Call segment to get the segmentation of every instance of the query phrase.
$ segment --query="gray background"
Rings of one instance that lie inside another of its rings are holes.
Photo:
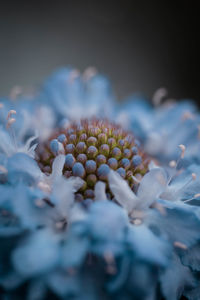
[[[126,97],[132,92],[140,91],[150,97],[157,88],[164,86],[168,88],[170,97],[181,98],[193,98],[197,101],[200,97],[199,82],[199,49],[197,43],[199,37],[198,26],[198,17],[199,11],[192,2],[169,3],[164,1],[130,1],[126,0],[110,1],[75,0],[71,1],[11,1],[1,1],[0,10],[0,95],[7,95],[12,87],[17,84],[27,87],[40,84],[43,79],[56,68],[65,65],[71,65],[82,70],[88,66],[94,66],[101,72],[107,74],[112,81],[115,92],[119,98]]]

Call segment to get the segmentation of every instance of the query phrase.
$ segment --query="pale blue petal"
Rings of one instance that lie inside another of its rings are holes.
[[[59,261],[59,248],[58,244],[55,239],[49,231],[40,229],[36,232],[30,236],[25,240],[23,244],[19,245],[14,251],[11,258],[15,269],[20,274],[26,276],[34,276],[48,272],[49,272],[56,266]]]
[[[161,277],[161,285],[162,291],[166,299],[167,300],[175,300],[180,299],[180,298],[186,287],[190,288],[194,287],[196,283],[189,269],[181,264],[179,259],[175,254],[174,257],[171,263],[167,269]]]

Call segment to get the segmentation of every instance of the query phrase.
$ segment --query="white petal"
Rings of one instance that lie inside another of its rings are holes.
[[[57,178],[55,177],[59,177],[62,176],[62,173],[65,161],[65,155],[59,155],[54,159],[52,167],[52,175],[51,173],[50,178],[52,180]]]
[[[162,193],[163,193],[166,188],[167,184],[167,176],[164,170],[160,168],[155,168],[151,170],[142,178],[140,185],[138,189],[137,196],[140,200],[139,205],[140,208],[146,208],[150,206],[156,199]]]
[[[68,223],[70,223],[82,221],[86,219],[87,217],[87,213],[82,209],[80,205],[76,204],[74,204],[70,211],[70,214],[68,216]]]
[[[53,188],[51,196],[52,199],[56,199],[56,207],[59,213],[60,214],[64,217],[68,217],[70,215],[70,211],[74,201],[73,187],[71,183],[72,182],[68,180],[63,177],[60,177],[54,182],[53,187]]]
[[[152,160],[151,160],[148,166],[148,169],[151,170],[157,168],[159,168],[158,164],[157,166],[156,163]]]
[[[100,181],[98,181],[95,186],[95,199],[96,201],[107,200],[107,195],[106,197],[105,189],[106,187],[104,182]]]
[[[30,147],[28,151],[27,150],[27,155],[28,155],[33,158],[35,158],[35,150],[38,144],[37,143],[35,144],[32,146],[31,145],[31,149]]]
[[[73,193],[77,192],[82,186],[84,182],[80,177],[70,177],[67,181],[71,184]]]
[[[114,195],[117,202],[121,205],[130,213],[132,210],[137,204],[138,200],[136,196],[133,191],[132,191],[128,185],[128,184],[118,173],[111,170],[108,176],[109,185],[111,190]]]
[[[30,148],[31,143],[36,139],[39,137],[36,135],[33,136],[31,136],[26,142],[24,146],[24,150],[28,152],[28,151]],[[37,145],[36,143],[35,145]]]

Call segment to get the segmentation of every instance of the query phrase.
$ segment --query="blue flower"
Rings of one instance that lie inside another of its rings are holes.
[[[1,99],[0,104],[0,291],[4,299],[19,299],[22,294],[24,299],[101,299],[176,300],[184,296],[191,300],[199,299],[200,288],[198,281],[200,274],[200,210],[199,206],[200,194],[200,161],[199,157],[200,141],[200,116],[194,104],[190,100],[178,102],[162,99],[166,92],[162,88],[156,92],[151,103],[139,95],[131,97],[121,103],[115,102],[109,81],[93,68],[88,68],[83,74],[72,68],[63,68],[50,76],[36,94],[27,96],[19,95],[14,99]]]

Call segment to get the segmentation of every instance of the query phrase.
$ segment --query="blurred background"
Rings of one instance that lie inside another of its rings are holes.
[[[1,1],[0,8],[0,96],[8,95],[11,88],[15,85],[21,85],[27,87],[39,85],[46,76],[57,68],[66,65],[70,65],[82,70],[89,66],[94,66],[102,73],[106,74],[112,81],[115,93],[120,100],[133,92],[143,92],[147,97],[151,97],[155,90],[160,87],[167,87],[170,98],[194,98],[197,102],[200,98],[199,79],[200,64],[199,59],[200,48],[197,44],[199,37],[198,25],[199,9],[191,2],[157,1],[135,1],[131,0],[105,1],[83,0],[31,1],[7,1]]]

